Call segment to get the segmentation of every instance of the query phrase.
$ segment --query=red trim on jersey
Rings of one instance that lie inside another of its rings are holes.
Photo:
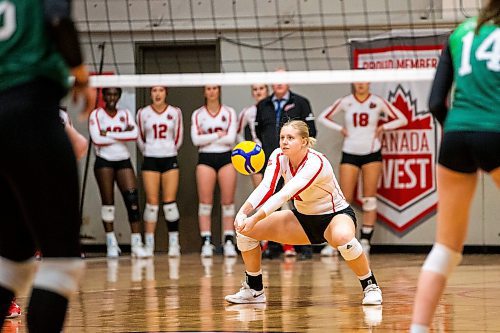
[[[326,118],[331,121],[331,120],[327,118],[329,117],[334,113],[335,113],[336,110],[339,106],[344,98],[343,96],[342,98],[338,100],[336,104],[333,105],[335,106],[333,106],[328,114],[326,114],[325,118]]]
[[[100,126],[98,114],[100,110],[104,110],[101,108],[97,109],[97,110],[95,114],[96,122],[100,135],[103,136],[102,133],[101,126]]]
[[[208,109],[207,105],[204,105],[204,107],[206,111],[212,118],[216,118],[219,114],[222,108],[222,105],[219,106],[219,109],[215,115],[212,115]]]
[[[314,153],[310,152],[312,154],[316,156],[320,159],[321,163],[319,170],[316,173],[307,184],[294,195],[291,197],[296,197],[302,192],[310,186],[315,179],[319,174],[321,171],[323,167],[323,161],[321,158],[321,157]]]
[[[369,93],[367,97],[363,100],[358,99],[358,97],[354,94],[352,94],[353,96],[356,100],[357,101],[362,104],[368,100],[371,96],[371,93]]]
[[[308,158],[308,152],[299,164],[296,171],[294,171],[293,167],[290,161],[289,159],[289,166],[292,176],[296,176],[295,175],[298,171],[301,168]]]
[[[245,116],[245,114],[248,110],[250,108],[246,108],[241,112],[238,125],[238,129],[237,131],[239,134],[242,130],[242,126],[243,120]]]
[[[281,169],[279,157],[284,154],[282,153],[278,153],[276,159],[276,167],[271,184],[269,191],[266,193],[261,201],[257,206],[258,207],[259,207],[267,201],[273,194],[279,177],[278,178]]]
[[[231,126],[232,117],[232,113],[228,110],[229,115],[228,124],[226,132],[228,133]]]
[[[169,105],[167,103],[165,109],[161,111],[157,111],[153,106],[153,104],[150,105],[150,106],[153,111],[159,115],[163,114],[168,109]]]
[[[343,200],[347,201],[341,190],[336,182],[334,182],[335,186],[335,188],[339,194],[343,199]]]
[[[333,194],[329,192],[326,192],[331,196],[332,208],[334,214],[336,210],[335,211],[335,206]]]
[[[179,139],[180,134],[181,120],[181,115],[180,117],[181,112],[179,108],[175,108],[178,114],[177,121],[177,130],[175,139],[174,142],[176,147]]]
[[[101,108],[109,118],[114,119],[118,114],[120,110],[116,109],[116,113],[112,116],[110,115],[106,109],[103,109]]]
[[[199,112],[197,112],[195,116],[195,125],[197,129],[199,135],[203,134],[202,133],[202,130],[199,125],[198,119],[199,115]]]
[[[129,113],[125,111],[126,117],[126,122],[127,126],[125,127],[128,127],[129,123]]]
[[[142,122],[142,118],[141,120],[142,113],[144,109],[140,108],[138,112],[138,124],[139,130],[142,140],[145,144],[146,140],[146,138],[143,131]]]

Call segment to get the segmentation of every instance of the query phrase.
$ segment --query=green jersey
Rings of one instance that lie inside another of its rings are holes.
[[[32,80],[38,77],[44,77],[52,79],[64,86],[68,87],[68,68],[65,62],[47,35],[43,5],[41,0],[0,0],[0,91]]]
[[[475,31],[477,18],[471,18],[461,24],[451,35],[449,41],[449,46],[453,63],[455,88],[452,105],[445,122],[444,131],[500,131],[500,28],[490,23],[483,24],[476,35]]]

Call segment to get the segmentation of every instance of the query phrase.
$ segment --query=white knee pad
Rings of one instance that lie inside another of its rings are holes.
[[[101,208],[101,217],[103,221],[108,222],[113,222],[115,218],[115,207],[112,205],[103,205]]]
[[[230,204],[226,205],[221,205],[222,209],[222,216],[225,217],[234,217],[236,213],[235,210],[235,205],[233,204]]]
[[[458,266],[462,259],[462,254],[454,251],[444,245],[439,243],[435,243],[431,251],[427,257],[421,270],[434,272],[442,275],[448,277],[452,272],[455,267]]]
[[[157,222],[158,218],[159,205],[153,205],[146,203],[145,210],[144,208],[143,218],[145,222]]]
[[[358,258],[363,252],[362,246],[361,245],[359,241],[355,238],[352,239],[352,240],[345,244],[337,247],[337,248],[342,256],[346,261],[350,261]]]
[[[246,236],[237,232],[236,231],[236,235],[237,245],[238,249],[243,252],[252,250],[258,246],[259,246],[259,241],[252,238]]]
[[[377,198],[375,197],[364,197],[360,200],[362,200],[362,210],[365,211],[372,211],[377,209]]]
[[[178,208],[176,202],[171,202],[173,203],[164,204],[163,207],[164,214],[167,221],[175,221],[179,220],[180,216]],[[211,212],[211,207],[210,209],[210,214]]]
[[[6,258],[0,257],[0,285],[7,289],[11,291],[16,295],[22,294],[26,292],[31,285],[36,269],[36,262],[32,259],[26,260],[28,261],[18,262],[12,261]]]
[[[82,259],[58,258],[44,258],[40,264],[40,266],[35,278],[34,287],[41,289],[48,290],[63,296],[69,298],[71,294],[78,290],[79,282],[83,276],[85,267],[85,263]]]
[[[199,210],[198,215],[201,216],[211,216],[212,208],[212,204],[209,204],[199,203]]]

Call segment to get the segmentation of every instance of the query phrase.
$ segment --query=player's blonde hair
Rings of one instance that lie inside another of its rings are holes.
[[[314,146],[317,140],[309,135],[309,130],[308,126],[304,121],[300,120],[290,120],[283,125],[283,127],[287,126],[291,127],[295,129],[299,132],[299,135],[307,140],[307,146],[310,147]]]

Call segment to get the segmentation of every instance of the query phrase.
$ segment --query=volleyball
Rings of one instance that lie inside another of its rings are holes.
[[[240,173],[244,175],[250,175],[259,172],[263,168],[265,161],[265,155],[263,150],[261,146],[252,141],[243,141],[238,144],[233,148],[231,156],[232,163],[235,169]]]

